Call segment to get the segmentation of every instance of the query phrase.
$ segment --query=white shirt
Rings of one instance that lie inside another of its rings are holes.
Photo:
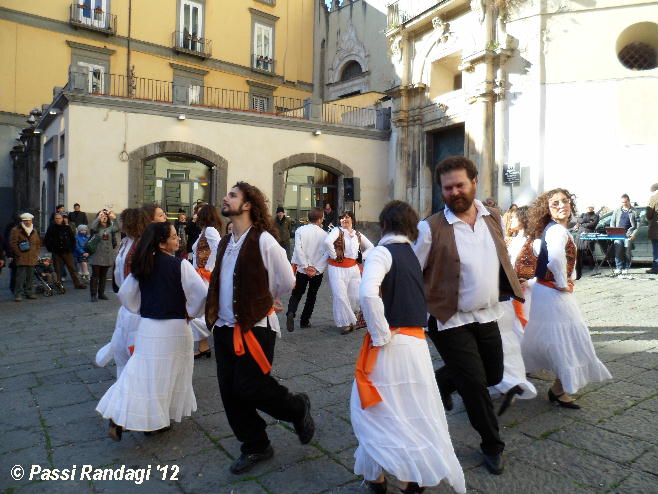
[[[121,241],[119,248],[118,253],[115,260],[114,273],[114,279],[117,286],[121,287],[121,286],[125,280],[124,277],[124,269],[127,256],[135,240],[130,237],[126,236]]]
[[[205,311],[205,304],[208,288],[189,262],[183,260],[181,263],[181,281],[186,300],[186,312],[191,318],[202,317]],[[141,300],[141,292],[139,286],[139,281],[130,274],[123,283],[118,293],[119,298],[122,304],[128,311],[136,314],[140,314]]]
[[[474,228],[461,220],[446,206],[444,212],[447,221],[453,227],[460,264],[458,311],[444,324],[437,320],[437,326],[439,330],[460,326],[475,322],[484,323],[496,320],[502,315],[503,310],[498,300],[499,294],[499,277],[500,263],[498,259],[495,245],[483,216],[491,214],[477,198],[474,202],[477,212]],[[418,224],[419,236],[413,248],[424,271],[432,244],[432,236],[429,224],[424,220]]]
[[[259,239],[259,247],[263,263],[268,273],[269,289],[274,299],[278,299],[283,295],[291,291],[295,283],[295,277],[285,251],[271,234],[267,232],[262,232]],[[214,325],[234,327],[236,322],[233,305],[233,276],[237,259],[245,239],[250,231],[251,227],[236,241],[232,233],[223,257],[220,275],[220,284],[218,320]],[[267,327],[268,321],[273,331],[280,332],[278,316],[274,313],[256,323],[255,327]]]
[[[566,246],[570,237],[573,242],[573,238],[567,229],[563,225],[555,224],[547,229],[545,237],[548,253],[548,267],[555,279],[555,285],[560,288],[568,288],[568,279],[575,279],[576,276],[575,269],[567,276],[567,269]],[[535,239],[533,242],[533,249],[535,256],[539,256],[541,245],[541,239]]]
[[[339,227],[332,229],[327,236],[325,240],[325,247],[328,255],[331,259],[335,259],[337,254],[336,253],[334,243],[337,239],[341,229],[344,234],[344,258],[357,259],[358,256],[359,246],[361,249],[363,260],[367,258],[369,251],[375,247],[373,245],[362,232],[360,233],[361,241],[361,245],[360,245],[356,234],[356,230],[349,231],[341,227]]]
[[[508,251],[510,259],[512,266],[514,266],[517,258],[521,251],[527,240],[527,236],[522,232],[518,232],[520,233],[513,237],[508,246]]]
[[[359,292],[360,305],[367,323],[367,329],[371,336],[373,346],[383,346],[391,340],[391,330],[385,315],[385,308],[380,293],[380,285],[392,266],[392,257],[390,252],[384,245],[392,243],[411,243],[407,237],[402,235],[387,234],[379,241],[378,246],[373,249],[364,265]]]
[[[205,235],[207,241],[210,249],[210,254],[206,263],[205,270],[212,272],[215,266],[217,250],[221,237],[221,236],[215,227],[204,227],[201,233],[195,242],[192,247],[193,255],[193,266],[198,269],[197,260],[197,249],[198,243],[202,235]]]
[[[327,255],[324,244],[327,234],[321,227],[315,224],[309,224],[298,227],[295,233],[295,243],[291,263],[298,265],[298,271],[306,274],[306,268],[311,266],[315,268],[319,273],[323,273],[327,265]]]

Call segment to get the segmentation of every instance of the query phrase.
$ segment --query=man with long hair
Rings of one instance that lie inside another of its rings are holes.
[[[284,249],[279,245],[264,194],[259,189],[245,182],[237,182],[223,200],[221,214],[232,220],[233,233],[222,238],[218,246],[215,265],[211,275],[205,312],[207,328],[213,331],[219,388],[228,421],[241,445],[241,455],[230,465],[230,471],[235,474],[245,473],[257,463],[271,458],[274,453],[266,432],[266,422],[257,414],[260,410],[279,420],[291,422],[302,444],[307,444],[312,439],[315,428],[310,412],[310,400],[305,393],[293,394],[270,375],[276,338],[281,329],[274,309],[278,299],[293,288],[295,278]]]
[[[419,223],[419,234],[414,249],[422,267],[429,318],[428,333],[446,365],[436,371],[436,377],[446,410],[452,408],[451,392],[458,391],[462,398],[471,424],[482,437],[481,447],[487,469],[494,474],[501,474],[503,470],[502,454],[505,444],[500,438],[498,424],[487,387],[497,385],[503,377],[503,354],[501,336],[496,321],[503,313],[499,301],[513,297],[523,302],[523,292],[510,261],[504,240],[504,233],[499,213],[476,199],[477,185],[477,170],[472,161],[462,156],[451,156],[441,161],[436,168],[436,178],[446,205],[444,209]]]

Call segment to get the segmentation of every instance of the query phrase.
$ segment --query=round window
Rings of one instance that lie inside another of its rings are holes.
[[[630,26],[621,33],[616,44],[616,49],[619,60],[624,67],[633,70],[650,70],[658,67],[658,24],[650,22],[641,22]]]

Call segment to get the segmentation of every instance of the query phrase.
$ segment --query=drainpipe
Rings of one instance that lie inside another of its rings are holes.
[[[134,97],[134,76],[133,71],[131,68],[131,31],[132,9],[132,0],[129,0],[128,5],[128,22],[127,45],[127,61],[126,70],[127,92],[128,97]]]

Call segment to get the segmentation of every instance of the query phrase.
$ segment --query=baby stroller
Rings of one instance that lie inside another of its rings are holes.
[[[43,296],[48,297],[54,294],[65,294],[65,289],[62,283],[56,280],[53,266],[52,265],[52,260],[48,257],[40,257],[34,271],[34,275],[37,281],[36,288],[36,292],[43,294]]]

